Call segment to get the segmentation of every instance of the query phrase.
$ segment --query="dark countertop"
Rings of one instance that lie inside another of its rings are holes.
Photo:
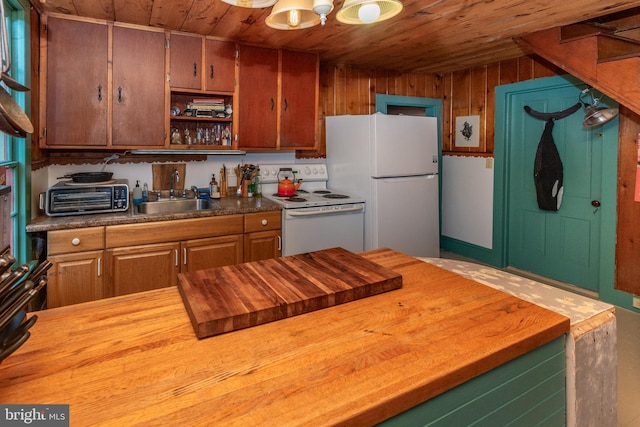
[[[234,195],[214,200],[223,208],[221,209],[194,211],[186,213],[158,214],[133,214],[132,209],[126,212],[100,214],[53,217],[42,215],[32,219],[26,227],[26,231],[31,233],[37,232],[88,227],[150,222],[180,219],[199,218],[205,217],[281,210],[281,206],[265,197],[253,198],[239,197]]]

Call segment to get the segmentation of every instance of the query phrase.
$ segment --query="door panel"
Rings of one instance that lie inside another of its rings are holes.
[[[537,147],[546,122],[528,115],[522,108],[526,105],[540,112],[552,112],[564,110],[577,102],[580,91],[578,87],[565,87],[518,94],[513,99],[508,145],[508,186],[509,190],[508,227],[508,262],[511,266],[594,290],[598,289],[600,233],[600,210],[591,206],[591,201],[600,199],[601,151],[598,143],[594,143],[594,136],[598,130],[588,130],[582,126],[583,112],[579,110],[568,117],[554,121],[553,137],[563,163],[564,171],[563,181],[564,193],[558,212],[542,210],[538,208],[533,177],[533,168]]]
[[[372,180],[373,192],[372,202],[367,207],[367,212],[371,218],[370,236],[366,236],[367,242],[364,249],[387,247],[412,256],[427,257],[439,257],[439,215],[438,192],[438,175],[377,179]]]

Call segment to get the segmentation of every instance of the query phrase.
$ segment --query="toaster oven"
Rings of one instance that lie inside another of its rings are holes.
[[[129,206],[129,188],[127,180],[113,180],[108,183],[92,183],[82,184],[69,181],[63,181],[59,182],[40,195],[40,208],[47,216],[61,216],[103,213],[127,211]]]

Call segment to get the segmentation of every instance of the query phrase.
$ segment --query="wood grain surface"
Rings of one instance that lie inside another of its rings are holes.
[[[178,287],[197,337],[203,338],[278,320],[341,304],[403,287],[401,275],[342,248],[332,248],[308,253],[179,274]]]
[[[174,185],[174,190],[181,190],[185,188],[184,184],[186,177],[186,164],[182,163],[152,164],[152,171],[153,185],[151,190],[170,190],[171,174],[174,169],[177,169],[179,174],[179,180]]]
[[[374,425],[557,338],[569,331],[569,319],[553,312],[403,254],[386,249],[364,252],[363,257],[403,275],[403,287],[394,291],[293,317],[200,340],[196,338],[177,288],[167,288],[39,312],[29,340],[0,364],[0,401],[4,404],[69,404],[72,425],[155,426],[177,425],[194,426],[285,426]]]

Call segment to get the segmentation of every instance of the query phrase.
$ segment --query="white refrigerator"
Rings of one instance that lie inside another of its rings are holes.
[[[378,113],[371,115],[326,116],[326,145],[329,188],[365,198],[365,250],[387,247],[412,256],[425,257],[439,257],[440,251],[438,161],[438,142],[437,119],[433,117],[400,116]]]

